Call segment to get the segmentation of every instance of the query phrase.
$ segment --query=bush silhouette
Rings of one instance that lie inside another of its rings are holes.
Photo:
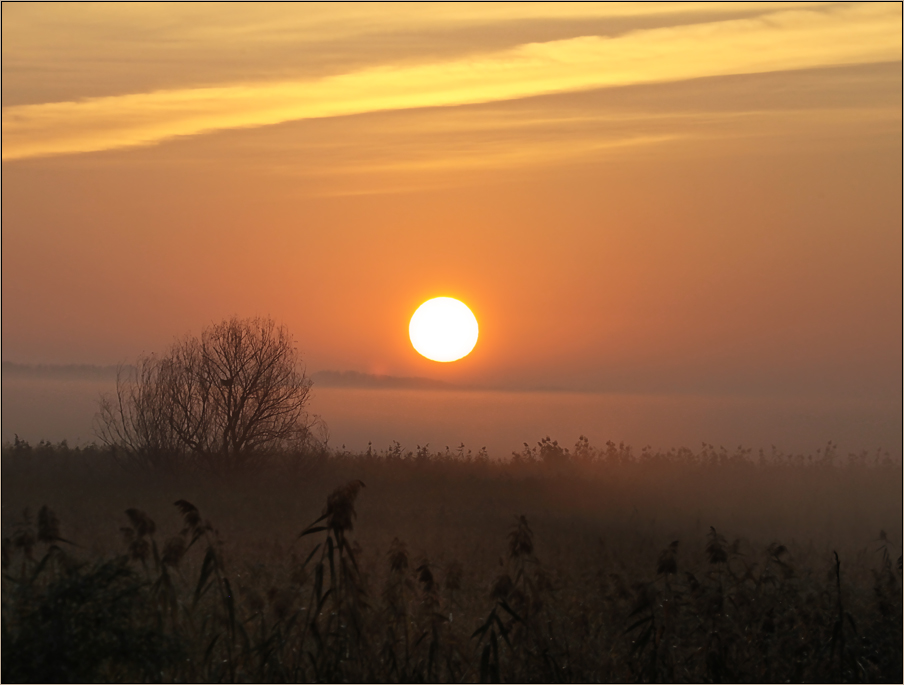
[[[206,328],[199,337],[188,336],[176,342],[163,356],[143,356],[132,370],[119,370],[115,395],[101,397],[96,433],[103,443],[118,449],[130,462],[150,467],[170,467],[187,460],[221,471],[247,466],[273,450],[300,450],[315,442],[313,429],[318,422],[306,412],[312,383],[306,377],[294,341],[284,326],[277,327],[271,319],[231,319]]]

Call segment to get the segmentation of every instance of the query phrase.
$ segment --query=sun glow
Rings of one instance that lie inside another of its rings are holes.
[[[425,302],[414,312],[409,325],[409,334],[411,342],[416,351],[426,358],[439,362],[452,362],[467,356],[475,346],[478,338],[478,324],[476,318],[467,306],[459,300],[446,297],[438,297]]]

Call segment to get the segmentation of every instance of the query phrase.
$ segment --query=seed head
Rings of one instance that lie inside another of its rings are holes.
[[[185,539],[181,536],[174,536],[167,540],[164,546],[161,559],[163,564],[174,567],[178,565],[185,553],[186,549]]]
[[[125,511],[137,535],[140,538],[146,535],[154,535],[156,528],[155,524],[146,513],[136,509],[131,508]]]
[[[55,514],[51,511],[46,504],[39,510],[38,517],[38,540],[42,542],[52,542],[60,540],[59,521]]]
[[[674,540],[660,555],[657,566],[657,574],[673,575],[677,573],[677,566],[676,555],[679,542]]]
[[[361,480],[354,480],[336,489],[328,498],[325,513],[328,517],[328,525],[334,532],[341,533],[347,530],[352,530],[354,519],[356,515],[354,504],[359,492],[365,485]]]
[[[390,566],[392,572],[404,572],[408,567],[408,555],[406,545],[396,537],[391,544],[388,555]]]
[[[514,587],[511,577],[507,574],[502,574],[495,580],[491,589],[490,598],[496,600],[503,600],[507,598],[512,591]]]
[[[194,530],[200,525],[201,521],[199,510],[192,504],[185,500],[177,500],[175,505],[183,516],[187,530]]]

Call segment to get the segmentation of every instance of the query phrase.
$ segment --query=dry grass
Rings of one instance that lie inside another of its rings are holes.
[[[70,450],[64,446],[12,447],[3,451],[3,677],[4,681],[454,682],[536,682],[901,681],[901,464],[881,457],[839,459],[830,448],[808,459],[712,449],[636,455],[622,445],[595,449],[581,439],[572,451],[545,439],[505,463],[466,453],[390,450],[357,454],[288,455],[261,472],[216,478],[195,473],[147,474],[122,472],[102,450]]]

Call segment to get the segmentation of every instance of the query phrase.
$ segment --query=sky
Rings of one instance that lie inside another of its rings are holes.
[[[289,326],[310,371],[330,369],[428,378],[481,387],[870,397],[900,403],[902,376],[902,9],[899,3],[397,4],[2,4],[2,359],[25,364],[115,364],[165,349],[176,338],[232,316],[268,316]],[[408,341],[408,320],[421,302],[441,295],[468,303],[480,323],[480,339],[469,357],[444,365],[419,356]]]

